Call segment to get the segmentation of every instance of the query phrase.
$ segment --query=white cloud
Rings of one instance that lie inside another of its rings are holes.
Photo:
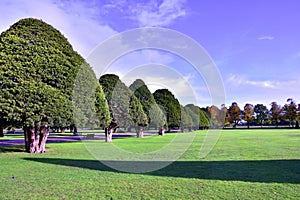
[[[125,0],[119,1],[111,0],[110,2],[104,5],[106,12],[113,11],[117,10],[125,15],[125,17],[137,22],[140,27],[147,27],[168,26],[172,24],[177,19],[186,15],[186,10],[184,6],[186,1],[187,0],[163,0],[161,1],[157,0],[147,1],[140,3],[136,1]]]
[[[260,81],[256,81],[247,79],[246,77],[242,75],[238,75],[230,74],[228,78],[227,79],[227,83],[234,87],[245,86],[253,86],[261,88],[270,89],[277,89],[275,90],[285,89],[291,87],[299,86],[300,84],[300,80],[295,80],[277,81],[266,80]]]
[[[167,26],[173,23],[177,18],[182,17],[186,15],[186,11],[183,6],[185,2],[186,1],[178,0],[164,0],[160,5],[156,4],[149,5],[147,6],[141,6],[141,10],[137,9],[136,12],[136,16],[140,26]]]
[[[63,1],[47,0],[40,1],[32,0],[16,0],[12,1],[8,0],[2,0],[0,3],[0,11],[1,15],[0,20],[0,32],[4,31],[9,28],[9,26],[21,19],[31,17],[41,19],[54,27],[63,33],[68,39],[76,51],[78,51],[82,56],[86,57],[92,49],[102,41],[106,39],[117,32],[107,25],[100,24],[97,20],[97,10],[83,1],[69,1],[65,5]]]
[[[272,36],[262,36],[257,38],[259,40],[272,40],[276,38]]]

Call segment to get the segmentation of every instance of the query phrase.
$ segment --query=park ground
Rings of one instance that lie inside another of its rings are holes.
[[[48,153],[42,154],[28,154],[23,152],[23,145],[0,146],[0,199],[300,199],[300,131],[291,129],[270,130],[224,130],[212,151],[204,158],[199,158],[199,153],[206,131],[198,131],[191,146],[179,159],[168,166],[159,170],[142,174],[128,173],[118,171],[105,166],[91,155],[82,141],[73,141],[47,144]],[[163,137],[155,135],[151,135],[141,139],[132,137],[124,138],[115,138],[112,144],[105,144],[103,139],[90,141],[98,145],[115,145],[125,150],[134,152],[145,153],[149,151],[154,151],[169,143],[176,135],[186,133],[172,133]],[[2,138],[8,140],[14,140],[22,137],[19,135]]]

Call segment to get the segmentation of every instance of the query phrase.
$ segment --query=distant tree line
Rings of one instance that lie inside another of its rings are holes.
[[[260,104],[253,105],[247,102],[241,109],[238,105],[238,103],[234,102],[228,108],[223,105],[222,104],[221,109],[215,106],[208,107],[207,110],[211,119],[211,127],[231,127],[236,128],[238,125],[243,126],[247,126],[248,129],[251,126],[261,126],[259,127],[268,126],[273,126],[278,127],[279,125],[292,127],[299,128],[300,112],[300,104],[297,104],[292,98],[288,98],[286,103],[282,106],[275,102],[271,102],[269,110],[266,105]]]

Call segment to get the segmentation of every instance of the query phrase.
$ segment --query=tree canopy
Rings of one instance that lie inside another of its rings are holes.
[[[163,126],[166,125],[166,118],[163,112],[156,102],[153,95],[148,88],[144,81],[140,79],[137,79],[131,84],[129,88],[134,92],[134,94],[140,102],[142,106],[144,111],[148,118],[148,124],[152,127],[158,128]]]
[[[115,124],[120,127],[127,128],[133,126],[137,127],[137,137],[143,137],[143,133],[141,127],[148,125],[148,120],[146,115],[140,102],[136,97],[132,91],[121,81],[117,75],[111,74],[106,74],[100,77],[99,82],[102,87],[106,97],[111,115],[112,121]]]
[[[181,110],[180,103],[170,91],[166,89],[158,89],[160,90],[156,90],[153,95],[155,100],[157,103],[158,104],[163,107],[163,108],[166,113],[167,118],[167,122],[169,129],[174,128],[180,127],[181,114]]]
[[[41,138],[46,139],[47,131],[49,126],[66,126],[73,122],[73,113],[74,107],[72,103],[73,88],[76,83],[77,72],[82,68],[94,77],[93,71],[79,54],[75,52],[70,44],[64,36],[57,30],[50,25],[40,20],[29,18],[23,19],[13,25],[6,31],[0,34],[0,85],[1,93],[0,97],[1,109],[1,128],[8,126],[24,127],[26,146],[26,150],[32,152],[39,152],[44,151],[44,147],[41,146],[42,142]],[[33,143],[30,141],[37,141],[38,146],[32,147]]]

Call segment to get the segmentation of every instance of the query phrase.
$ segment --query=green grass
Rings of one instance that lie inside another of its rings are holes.
[[[23,153],[21,146],[7,147],[0,147],[0,199],[300,199],[300,130],[224,130],[216,145],[209,155],[203,159],[199,159],[199,152],[205,133],[204,131],[199,131],[192,144],[179,160],[162,169],[144,174],[124,173],[111,169],[95,159],[85,148],[85,144],[80,142],[64,143],[52,143],[47,145],[49,151],[45,154],[34,155]],[[140,139],[135,138],[115,139],[113,143],[124,150],[143,153],[157,150],[174,139],[175,134],[171,134],[164,137],[156,136],[150,136]],[[110,145],[98,140],[91,143],[101,145]],[[11,179],[14,174],[15,180]]]

